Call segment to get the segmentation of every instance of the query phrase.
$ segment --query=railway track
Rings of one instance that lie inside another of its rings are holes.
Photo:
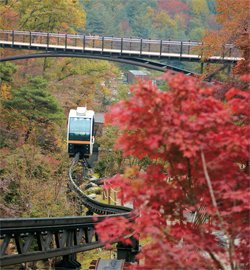
[[[93,199],[92,199],[81,190],[75,182],[75,180],[73,176],[74,169],[79,161],[79,153],[77,153],[72,161],[69,171],[69,175],[70,185],[71,189],[76,193],[81,203],[86,207],[93,213],[99,214],[102,215],[107,215],[123,213],[127,213],[131,212],[132,209],[127,207],[115,205],[111,205],[99,202]]]
[[[105,246],[99,239],[95,231],[95,225],[106,218],[119,216],[123,216],[132,220],[130,213],[132,209],[127,207],[114,205],[105,204],[92,199],[81,190],[76,183],[74,177],[74,170],[79,161],[79,154],[76,154],[72,161],[69,171],[69,176],[70,186],[73,192],[75,192],[81,204],[88,208],[92,213],[98,214],[94,220],[92,216],[64,217],[40,218],[8,218],[0,219],[0,267],[45,259],[61,256],[65,257],[76,253],[98,248]],[[118,255],[122,258],[125,256],[133,256],[128,260],[133,261],[135,255],[138,251],[138,240],[133,248],[131,246],[127,254],[131,255],[119,255],[127,249],[122,246],[120,253],[118,247]],[[13,252],[10,252],[10,247],[12,248]]]

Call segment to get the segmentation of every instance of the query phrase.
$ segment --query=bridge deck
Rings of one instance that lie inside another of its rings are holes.
[[[60,53],[64,53],[88,55],[99,55],[111,57],[135,57],[159,59],[179,60],[184,61],[200,62],[201,60],[207,62],[233,63],[243,58],[239,58],[239,51],[231,44],[227,44],[221,54],[204,59],[202,55],[202,43],[194,41],[153,40],[149,39],[124,38],[106,37],[92,36],[59,34],[53,33],[14,31],[0,30],[0,47],[35,50],[42,51],[51,51]]]
[[[144,51],[124,50],[121,51],[117,49],[106,49],[87,47],[83,48],[74,46],[68,46],[65,50],[65,46],[59,45],[49,45],[37,43],[30,43],[32,44],[21,42],[15,42],[13,46],[11,41],[4,41],[0,40],[0,45],[6,45],[9,47],[26,49],[41,50],[52,50],[61,51],[66,52],[64,51],[79,53],[92,53],[97,52],[103,54],[107,53],[114,56],[116,55],[133,56],[139,57],[162,58],[175,59],[179,59],[183,61],[191,60],[196,61],[201,61],[201,55],[189,54],[169,53],[150,52]],[[214,61],[218,61],[222,60],[225,62],[233,62],[243,59],[238,57],[229,57],[213,56],[208,59],[214,62]]]

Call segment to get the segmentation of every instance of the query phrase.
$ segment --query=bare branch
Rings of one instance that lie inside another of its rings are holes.
[[[219,211],[217,203],[215,198],[214,191],[212,185],[211,180],[208,173],[207,167],[203,150],[201,148],[201,156],[202,162],[205,178],[206,179],[209,190],[210,195],[212,202],[212,204],[215,209],[215,210],[220,222],[221,228],[223,228],[223,223],[224,223],[221,215]]]

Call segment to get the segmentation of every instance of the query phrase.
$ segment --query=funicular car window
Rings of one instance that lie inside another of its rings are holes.
[[[82,140],[80,141],[90,140],[91,124],[91,119],[89,118],[73,117],[70,119],[69,130],[69,140]]]

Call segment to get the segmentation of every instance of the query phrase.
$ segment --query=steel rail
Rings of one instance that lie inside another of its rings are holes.
[[[72,161],[69,171],[69,179],[73,190],[79,198],[82,204],[86,206],[91,212],[104,215],[102,216],[69,217],[35,218],[14,218],[0,219],[0,266],[7,266],[29,261],[39,260],[76,253],[98,248],[105,245],[99,241],[95,231],[95,225],[106,218],[122,216],[127,218],[133,222],[133,216],[131,216],[131,209],[127,207],[104,204],[94,200],[85,195],[82,191],[76,184],[73,177],[73,171],[79,160],[79,152]],[[17,254],[8,254],[8,247],[11,242],[15,247]],[[39,250],[34,251],[33,247]]]
[[[132,209],[127,207],[115,205],[111,205],[99,202],[90,198],[86,195],[83,192],[76,184],[73,177],[73,170],[74,168],[77,164],[79,160],[79,153],[77,153],[72,161],[72,163],[69,170],[69,176],[70,182],[72,186],[73,191],[76,192],[76,193],[81,201],[81,203],[87,207],[93,213],[106,215],[122,213],[128,213],[132,211]]]
[[[33,230],[35,231],[44,230],[53,230],[56,228],[62,229],[63,228],[72,228],[82,226],[93,226],[106,218],[105,216],[95,216],[95,218],[92,216],[67,216],[65,217],[61,217],[39,218],[1,218],[0,221],[1,225],[0,230],[1,234],[8,233],[15,230],[21,231],[23,233]],[[121,214],[110,214],[109,217],[114,217],[121,216]],[[124,216],[129,217],[129,213],[124,212]]]

